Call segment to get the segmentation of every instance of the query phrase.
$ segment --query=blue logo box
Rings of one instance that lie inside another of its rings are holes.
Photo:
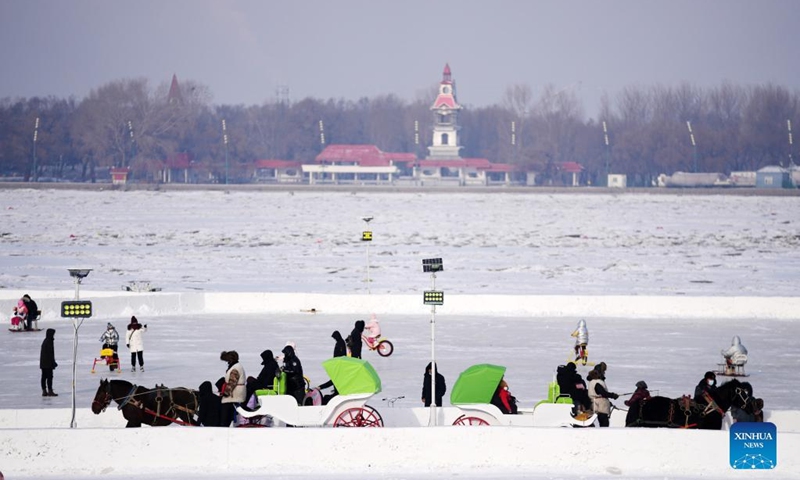
[[[733,469],[745,470],[766,469],[774,469],[777,464],[777,433],[776,426],[769,422],[737,422],[732,425],[730,431],[730,464]]]

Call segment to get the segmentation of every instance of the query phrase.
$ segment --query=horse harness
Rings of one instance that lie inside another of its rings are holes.
[[[698,414],[703,418],[715,411],[724,417],[725,411],[719,406],[711,395],[707,392],[703,392],[703,397],[706,402],[705,406],[701,408],[702,404],[695,402],[687,394],[670,402],[667,419],[665,422],[649,421],[645,423],[659,425],[663,425],[667,427],[688,428],[692,428],[697,427],[697,423],[688,423],[693,414]],[[742,404],[746,403],[749,396],[744,388],[737,387],[735,391],[736,395],[742,400]],[[682,425],[673,421],[676,415],[676,404],[685,417]],[[645,424],[642,420],[645,402],[641,401],[639,404],[639,417],[636,422],[639,424]]]
[[[173,389],[166,388],[162,385],[156,387],[156,411],[149,408],[140,400],[135,397],[152,393],[149,391],[137,394],[136,391],[140,386],[133,384],[128,394],[120,398],[114,398],[111,392],[110,382],[104,392],[105,395],[102,401],[103,407],[101,411],[105,410],[112,400],[117,401],[118,405],[117,409],[121,411],[125,407],[129,405],[133,406],[146,413],[150,414],[154,418],[150,426],[154,426],[158,418],[183,425],[192,425],[179,419],[176,410],[185,412],[189,418],[193,417],[197,410],[198,402],[197,397],[194,391],[189,389],[177,389],[186,392],[192,395],[191,408],[176,404],[173,399]],[[162,414],[162,403],[165,398],[165,391],[169,402],[169,408]],[[93,403],[101,403],[95,399]]]

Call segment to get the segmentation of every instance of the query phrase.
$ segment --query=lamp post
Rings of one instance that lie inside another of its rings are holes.
[[[129,158],[126,165],[122,166],[129,166],[132,162],[133,158],[135,155],[135,140],[133,128],[132,121],[128,121],[127,124],[129,132],[130,144],[130,153]]]
[[[91,302],[81,302],[80,297],[79,290],[82,279],[86,277],[91,271],[91,269],[68,269],[70,276],[74,277],[75,289],[75,300],[71,302],[62,302],[61,311],[61,317],[71,317],[74,330],[73,347],[72,382],[72,415],[70,424],[70,428],[76,428],[76,399],[77,365],[78,331],[84,319],[90,317],[92,312]],[[80,317],[80,322],[77,321]]]
[[[698,156],[697,147],[690,120],[686,122],[690,138],[690,141],[693,148],[693,153],[694,161],[693,172],[697,174],[698,168]]]
[[[368,230],[362,231],[362,242],[366,243],[366,279],[368,294],[371,294],[370,264],[370,251],[369,247],[373,237],[372,231]],[[369,222],[375,217],[371,216],[366,216],[361,218],[365,223],[367,229],[369,226]]]
[[[222,128],[223,138],[225,153],[225,184],[228,185],[229,179],[229,171],[228,148],[228,138],[226,126],[226,120],[222,118]]]
[[[793,136],[792,131],[791,120],[787,119],[788,138],[789,148],[789,168],[794,167],[792,152],[793,144]]]
[[[37,116],[35,120],[35,125],[33,139],[33,167],[32,182],[38,182],[38,170],[36,152],[36,146],[38,138],[38,133],[39,123],[40,119]]]
[[[426,305],[431,305],[431,362],[430,409],[429,426],[436,426],[437,422],[436,389],[436,373],[437,371],[435,359],[435,321],[436,305],[443,305],[443,292],[435,289],[436,272],[443,271],[443,262],[441,258],[422,259],[423,268],[423,272],[427,273],[431,273],[432,289],[423,293],[423,303]]]
[[[607,125],[606,121],[603,121],[602,124],[604,136],[604,143],[606,147],[605,172],[606,173],[605,186],[608,187],[608,179],[610,172],[610,158],[611,154],[610,149],[610,145],[608,132]]]

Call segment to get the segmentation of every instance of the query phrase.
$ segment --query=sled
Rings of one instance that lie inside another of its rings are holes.
[[[42,330],[38,328],[28,330],[22,329],[17,330],[9,328],[9,331],[13,333],[30,332],[38,332]]]
[[[750,376],[744,371],[744,365],[729,365],[726,363],[718,363],[717,366],[717,370],[714,372],[716,375],[732,377],[746,377]]]

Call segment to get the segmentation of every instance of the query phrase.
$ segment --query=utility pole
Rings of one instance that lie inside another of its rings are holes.
[[[698,172],[698,156],[697,147],[694,135],[690,121],[686,122],[689,133],[690,139],[691,144],[693,148],[693,153],[694,161],[693,172],[696,173]]]
[[[222,129],[224,146],[225,154],[225,184],[228,185],[229,181],[229,170],[228,147],[228,138],[226,126],[226,120],[222,118]]]
[[[605,186],[608,187],[608,178],[610,174],[610,164],[611,154],[609,138],[606,121],[604,120],[602,123],[604,135],[604,141],[606,148],[605,171],[606,175],[605,182]]]
[[[35,125],[33,139],[33,166],[32,181],[37,183],[38,179],[38,170],[36,152],[36,146],[38,138],[38,133],[39,123],[40,119],[37,116],[35,120]]]

